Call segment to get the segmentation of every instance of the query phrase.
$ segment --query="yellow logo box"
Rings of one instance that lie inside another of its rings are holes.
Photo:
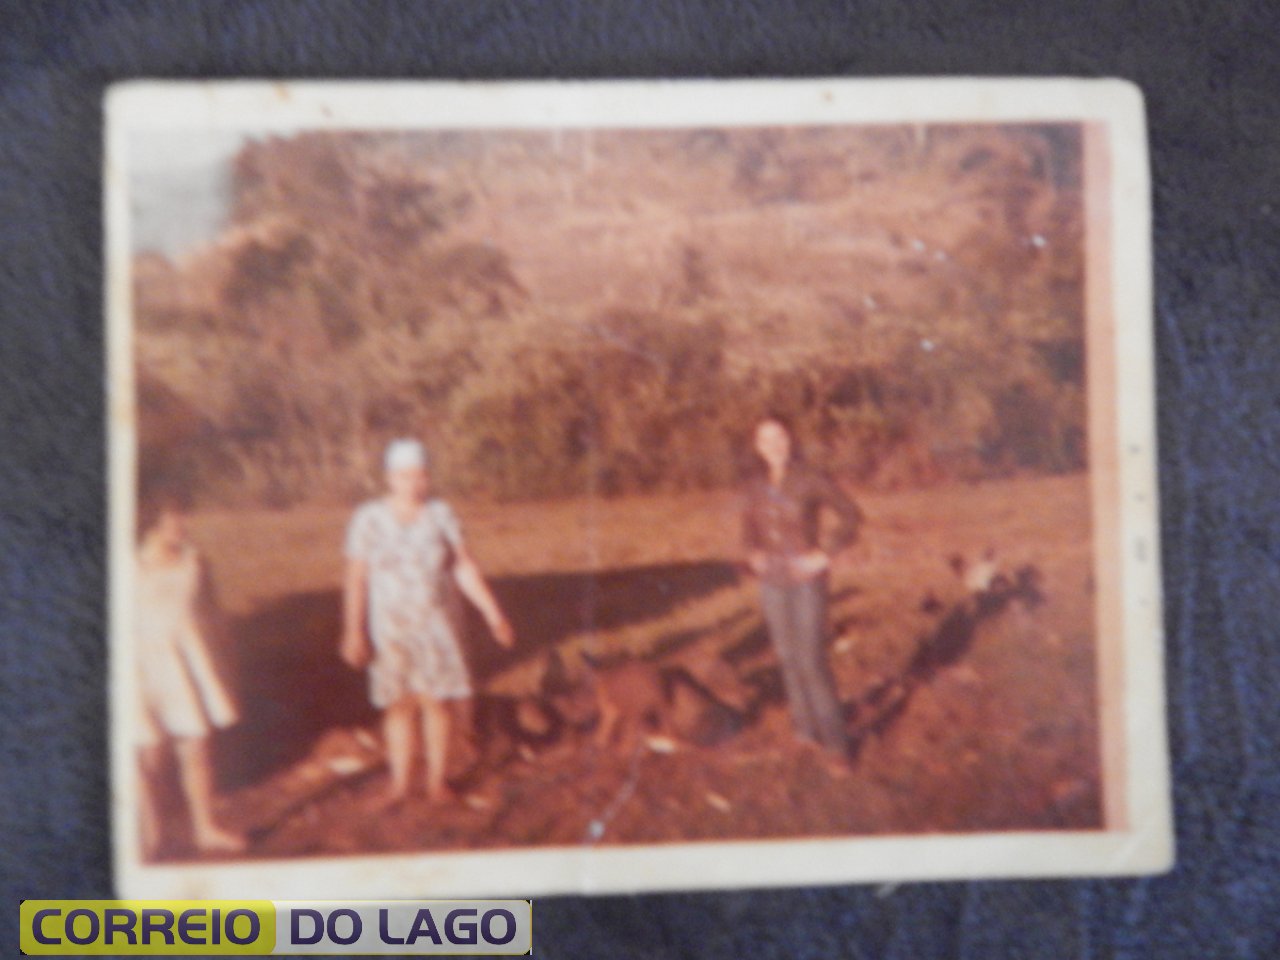
[[[92,955],[96,954],[147,955],[270,955],[276,947],[276,909],[273,901],[138,901],[116,900],[24,900],[20,906],[20,948],[26,955]]]
[[[20,946],[23,954],[69,956],[102,954],[125,955],[323,955],[346,954],[417,955],[522,955],[532,952],[531,903],[526,900],[442,901],[139,901],[117,900],[23,900],[20,906]]]

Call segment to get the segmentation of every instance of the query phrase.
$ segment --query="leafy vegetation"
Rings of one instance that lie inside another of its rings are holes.
[[[1078,128],[1067,126],[886,127],[654,131],[313,133],[248,142],[235,159],[229,221],[217,240],[174,261],[140,252],[134,270],[144,469],[182,468],[202,503],[265,505],[346,500],[377,488],[381,448],[393,435],[420,434],[435,448],[439,480],[452,494],[509,499],[716,488],[739,478],[752,421],[767,410],[788,415],[811,457],[863,485],[886,487],[1082,468],[1085,456],[1081,154]]]

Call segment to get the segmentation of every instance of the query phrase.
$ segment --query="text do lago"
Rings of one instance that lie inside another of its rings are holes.
[[[422,907],[417,910],[413,920],[407,927],[394,930],[390,910],[384,907],[378,910],[378,934],[380,942],[390,945],[413,945],[423,940],[438,945],[472,946],[481,943],[498,946],[510,943],[517,934],[517,920],[511,911],[498,907],[480,912],[477,908],[463,907],[452,909],[445,916],[443,924],[438,923],[430,908]],[[291,908],[289,928],[291,945],[312,945],[328,942],[341,945],[351,945],[359,942],[364,933],[364,924],[359,911],[343,908],[323,912],[310,908]]]

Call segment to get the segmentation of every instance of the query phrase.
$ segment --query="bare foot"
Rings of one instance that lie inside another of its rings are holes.
[[[434,788],[429,788],[427,798],[429,803],[434,806],[439,806],[454,805],[459,799],[458,794],[450,787],[446,785],[442,785]]]
[[[376,798],[371,805],[371,812],[378,814],[389,812],[407,801],[409,794],[407,789],[391,787]]]
[[[243,835],[212,825],[197,829],[195,836],[196,846],[203,852],[220,852],[231,853],[242,852],[246,849],[247,843]]]
[[[844,780],[853,776],[853,761],[846,753],[827,752],[823,765],[829,776],[837,780]]]

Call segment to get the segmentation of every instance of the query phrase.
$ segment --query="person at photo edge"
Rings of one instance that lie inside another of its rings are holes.
[[[473,691],[461,651],[456,622],[452,615],[449,576],[483,616],[497,642],[508,648],[514,644],[514,632],[463,542],[460,524],[448,503],[431,495],[427,450],[416,439],[398,439],[389,444],[385,456],[386,495],[358,506],[349,524],[345,541],[344,622],[341,656],[352,668],[367,668],[371,703],[383,712],[383,729],[391,779],[387,802],[397,802],[408,796],[420,724],[424,742],[427,794],[434,802],[449,798],[446,775],[449,735],[449,702],[469,699]]]
[[[781,417],[771,414],[756,424],[753,439],[761,470],[747,482],[743,500],[743,540],[748,568],[758,577],[764,621],[779,661],[785,691],[797,735],[829,750],[840,769],[848,761],[850,742],[826,651],[828,580],[833,557],[856,541],[864,517],[861,511],[833,480],[807,465],[796,453],[791,429]],[[832,510],[838,521],[825,550],[819,545],[823,509]]]
[[[162,836],[161,804],[157,794],[163,748],[174,747],[183,794],[187,803],[194,844],[200,851],[230,853],[245,850],[245,837],[220,825],[215,816],[215,780],[211,737],[216,730],[232,726],[239,718],[239,709],[214,650],[222,622],[207,562],[189,536],[186,519],[190,504],[187,490],[169,479],[152,480],[140,490],[138,509],[138,543],[135,564],[137,664],[140,693],[138,725],[143,775],[141,786],[143,856],[153,859],[160,851]]]

